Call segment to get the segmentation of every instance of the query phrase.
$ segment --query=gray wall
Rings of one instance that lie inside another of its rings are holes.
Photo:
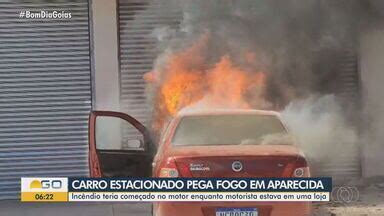
[[[363,131],[362,138],[362,165],[363,177],[384,176],[384,168],[383,164],[384,160],[384,28],[377,28],[375,29],[363,34],[360,41],[360,58],[359,62],[360,66],[362,94],[363,112],[363,116],[362,127]]]
[[[108,110],[119,111],[119,74],[118,51],[118,34],[117,11],[116,1],[112,0],[91,0],[92,14],[92,51],[94,86],[94,98],[93,109],[100,110]]]

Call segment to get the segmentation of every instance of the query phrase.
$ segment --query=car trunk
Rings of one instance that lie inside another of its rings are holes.
[[[287,177],[291,176],[294,169],[297,165],[300,155],[296,147],[287,145],[263,146],[251,146],[225,145],[223,146],[209,146],[175,147],[168,154],[174,158],[177,167],[182,177],[267,177]],[[241,162],[241,169],[237,170],[232,167],[236,163]]]
[[[176,164],[179,170],[182,170],[181,167],[189,167],[189,172],[191,177],[229,177],[233,178],[240,177],[277,177],[288,176],[293,172],[291,164],[295,163],[297,157],[287,156],[279,156],[269,157],[261,156],[257,157],[239,156],[222,156],[220,157],[208,157],[204,158],[198,157],[180,158],[176,158]],[[243,167],[241,171],[233,171],[232,166],[233,162],[241,162]]]

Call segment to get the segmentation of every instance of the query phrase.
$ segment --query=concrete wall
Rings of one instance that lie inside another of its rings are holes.
[[[362,135],[362,169],[364,177],[380,176],[384,176],[384,111],[384,28],[375,28],[375,29],[363,34],[360,41],[360,69],[362,89],[363,115],[362,128],[364,132]]]
[[[91,50],[93,83],[93,110],[120,111],[119,98],[119,87],[118,32],[117,7],[115,0],[92,0],[90,13],[91,15]],[[96,140],[98,148],[107,149],[120,149],[122,144],[121,130],[121,126],[124,122],[121,120],[105,117],[98,117],[96,123],[96,131],[97,133]]]
[[[91,29],[92,51],[93,79],[93,89],[94,93],[93,102],[93,108],[97,110],[110,110],[119,111],[119,75],[118,52],[118,30],[117,9],[116,0],[91,0],[91,14],[92,18]]]

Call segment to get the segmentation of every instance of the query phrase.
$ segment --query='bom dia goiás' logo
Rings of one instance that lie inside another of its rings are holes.
[[[60,180],[32,180],[29,186],[30,189],[61,189],[63,185],[62,181]]]

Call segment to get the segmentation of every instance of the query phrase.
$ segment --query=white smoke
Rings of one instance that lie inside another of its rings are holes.
[[[306,155],[314,165],[319,164],[329,164],[329,165],[341,163],[349,157],[359,157],[356,146],[358,144],[359,138],[355,127],[346,120],[343,114],[343,109],[334,95],[326,95],[324,96],[312,96],[306,99],[296,100],[292,101],[282,112],[282,118],[297,139],[299,145]]]

